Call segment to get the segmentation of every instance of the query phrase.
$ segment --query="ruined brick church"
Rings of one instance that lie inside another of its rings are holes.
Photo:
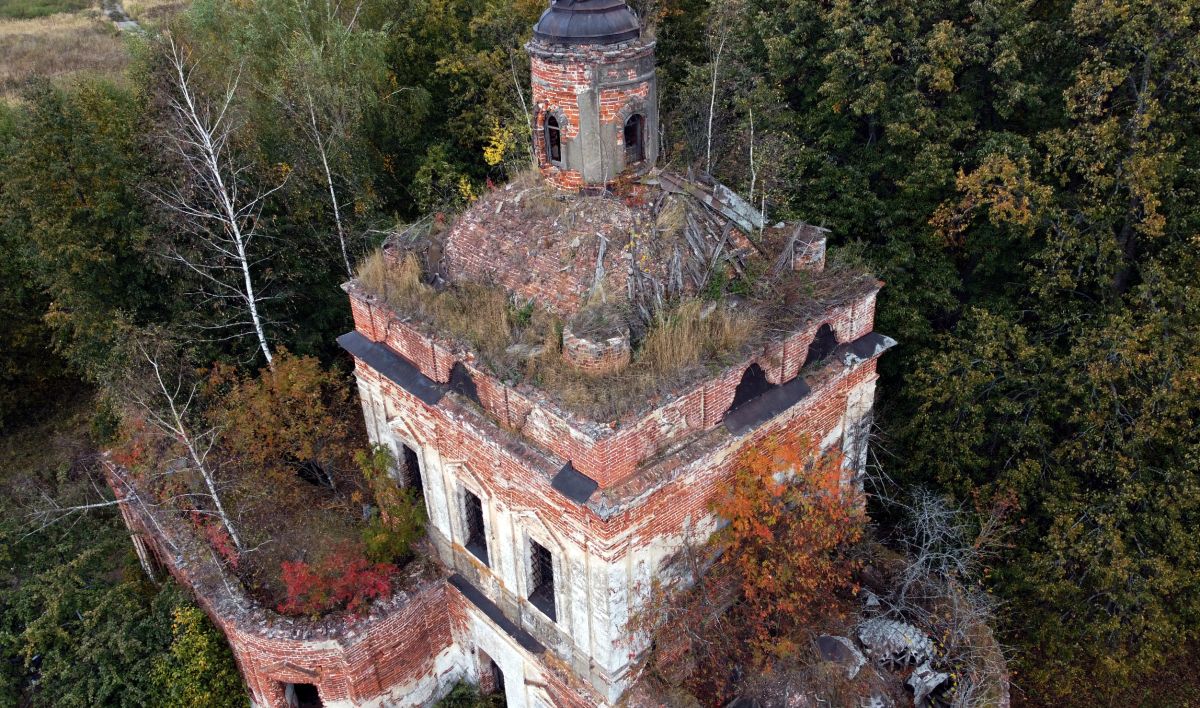
[[[415,706],[432,704],[460,680],[503,693],[512,708],[614,705],[630,688],[645,643],[626,628],[663,564],[685,538],[704,540],[717,526],[708,506],[717,481],[728,474],[742,450],[774,435],[843,451],[848,483],[864,467],[878,356],[895,342],[872,330],[879,281],[855,269],[826,267],[825,230],[800,223],[764,224],[762,213],[709,177],[677,175],[659,167],[655,47],[623,0],[555,0],[537,23],[530,43],[536,184],[501,186],[478,199],[435,238],[397,234],[384,246],[387,259],[418,256],[440,286],[489,282],[518,303],[533,303],[565,322],[557,351],[565,375],[616,382],[637,363],[639,346],[664,306],[688,297],[706,304],[705,316],[760,309],[752,342],[639,398],[597,409],[554,390],[545,377],[522,377],[497,367],[464,341],[392,306],[356,281],[346,284],[356,328],[338,341],[354,358],[358,390],[370,437],[395,453],[397,482],[415,487],[427,507],[429,538],[444,572],[348,624],[265,620],[263,610],[208,604],[228,638],[258,706]],[[780,301],[756,304],[738,295],[699,298],[715,275],[735,277],[744,270],[793,284]],[[544,346],[513,345],[510,356],[546,356]]]

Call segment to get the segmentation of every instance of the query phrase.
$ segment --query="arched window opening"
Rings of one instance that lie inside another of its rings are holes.
[[[479,692],[485,696],[496,694],[503,696],[505,691],[503,673],[498,664],[481,649],[478,650],[479,657],[480,671]]]
[[[490,567],[488,551],[488,546],[483,514],[482,501],[477,495],[468,490],[463,490],[463,499],[464,523],[466,534],[466,542],[463,546],[474,555],[485,565]]]
[[[806,359],[803,365],[805,368],[828,357],[838,347],[838,341],[835,333],[830,324],[826,323],[819,328],[812,342],[809,347]]]
[[[449,384],[449,389],[453,392],[457,393],[473,401],[478,405],[482,405],[480,400],[475,382],[465,367],[461,362],[456,362],[451,369]]]
[[[744,373],[741,381],[736,389],[733,401],[727,412],[732,412],[770,390],[773,386],[767,379],[765,372],[758,364],[752,364]]]
[[[561,130],[557,118],[552,115],[546,117],[545,126],[545,137],[547,157],[551,163],[559,164],[562,160],[561,151]]]
[[[418,453],[410,446],[402,442],[396,441],[398,448],[395,461],[396,467],[393,471],[393,475],[401,485],[411,488],[418,498],[424,498],[423,477]]]
[[[633,114],[626,122],[624,128],[625,161],[627,165],[639,163],[645,159],[644,138],[644,117],[639,114]]]

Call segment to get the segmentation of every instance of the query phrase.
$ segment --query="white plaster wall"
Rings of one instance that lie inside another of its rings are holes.
[[[842,449],[845,455],[844,466],[851,471],[852,477],[859,480],[866,470],[869,430],[869,421],[872,414],[875,397],[875,380],[869,380],[852,389],[847,398],[846,410],[840,426],[843,432]]]
[[[533,539],[550,550],[554,557],[557,627],[591,664],[575,667],[585,675],[591,670],[601,673],[610,684],[593,683],[616,701],[633,658],[645,648],[645,639],[626,635],[629,619],[647,599],[653,577],[661,577],[663,562],[682,547],[685,534],[692,543],[701,543],[717,528],[718,520],[711,515],[691,521],[684,535],[654,538],[648,545],[635,528],[606,548],[593,548],[583,525],[564,533],[543,523],[531,509],[511,509],[503,502],[505,479],[490,480],[490,488],[461,461],[443,459],[432,441],[422,440],[391,407],[376,387],[358,383],[371,440],[394,447],[399,440],[416,450],[421,463],[430,524],[454,544],[466,544],[461,491],[466,488],[479,496],[483,504],[491,576],[496,583],[479,589],[494,597],[497,585],[525,604],[530,590],[529,541]],[[846,463],[861,472],[866,446],[854,437],[864,428],[858,424],[872,411],[876,382],[867,381],[850,391],[842,420],[820,441],[823,449],[840,442],[859,455]],[[525,652],[481,614],[473,620],[481,646],[506,674],[506,690],[513,691],[515,677],[526,675]],[[478,667],[470,646],[462,649],[472,680],[478,680]],[[534,697],[509,695],[510,706],[540,705]],[[529,604],[529,613],[540,612]]]
[[[485,652],[499,667],[503,673],[506,702],[509,708],[523,708],[530,705],[527,682],[528,674],[535,673],[541,675],[524,650],[502,630],[474,607],[469,607],[467,613],[467,635],[474,646],[465,648],[470,668],[470,680],[475,683],[479,682],[483,665],[478,650]]]

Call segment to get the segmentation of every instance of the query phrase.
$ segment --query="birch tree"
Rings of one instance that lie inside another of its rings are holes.
[[[282,11],[286,16],[274,20],[293,26],[283,58],[283,67],[273,92],[298,129],[314,156],[329,203],[341,259],[348,278],[353,276],[352,258],[357,244],[351,230],[347,208],[361,199],[363,194],[352,194],[355,147],[366,112],[380,101],[387,102],[411,88],[401,87],[388,92],[384,89],[387,73],[384,54],[387,37],[383,32],[360,27],[358,21],[363,4],[346,7],[319,1],[288,4]]]
[[[181,447],[183,465],[197,476],[200,490],[193,496],[210,501],[211,508],[200,512],[214,516],[228,534],[238,554],[244,550],[243,542],[223,501],[222,485],[219,478],[220,462],[214,453],[218,440],[218,429],[198,422],[201,418],[195,408],[198,402],[199,383],[186,381],[183,366],[168,367],[162,363],[160,355],[138,344],[136,348],[139,361],[126,388],[126,397],[145,421],[172,443]]]
[[[183,172],[175,184],[155,195],[156,199],[181,220],[181,225],[195,236],[198,249],[173,248],[170,257],[199,277],[201,301],[232,304],[240,316],[214,327],[231,332],[226,339],[252,335],[269,366],[273,360],[272,347],[262,306],[266,299],[258,267],[265,259],[259,248],[259,228],[263,208],[268,199],[283,186],[283,182],[262,190],[253,185],[250,162],[238,156],[232,145],[235,131],[233,109],[241,72],[235,73],[217,100],[208,100],[199,85],[196,62],[188,49],[166,35],[170,82],[168,144],[179,160]]]
[[[708,99],[705,132],[705,171],[712,175],[714,138],[718,141],[718,153],[722,142],[720,132],[729,128],[720,114],[728,111],[728,95],[738,81],[746,77],[736,77],[738,66],[732,74],[725,65],[731,58],[726,55],[732,51],[734,64],[737,64],[740,38],[734,34],[737,21],[744,9],[739,0],[728,0],[714,7],[710,16],[707,41],[709,57]]]

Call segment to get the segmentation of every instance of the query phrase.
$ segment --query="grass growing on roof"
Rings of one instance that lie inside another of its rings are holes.
[[[755,314],[696,299],[684,300],[661,314],[644,335],[631,364],[620,370],[599,374],[581,371],[561,358],[562,322],[537,304],[513,302],[501,287],[477,284],[459,284],[439,291],[423,282],[421,266],[411,254],[396,262],[379,251],[367,257],[358,268],[358,284],[404,315],[428,325],[434,331],[470,345],[484,365],[500,378],[529,383],[549,394],[566,409],[594,419],[614,420],[643,407],[654,397],[689,382],[714,367],[726,366],[743,357],[758,330]],[[607,329],[596,322],[588,322],[589,328]],[[601,319],[607,320],[615,314],[605,310]]]

